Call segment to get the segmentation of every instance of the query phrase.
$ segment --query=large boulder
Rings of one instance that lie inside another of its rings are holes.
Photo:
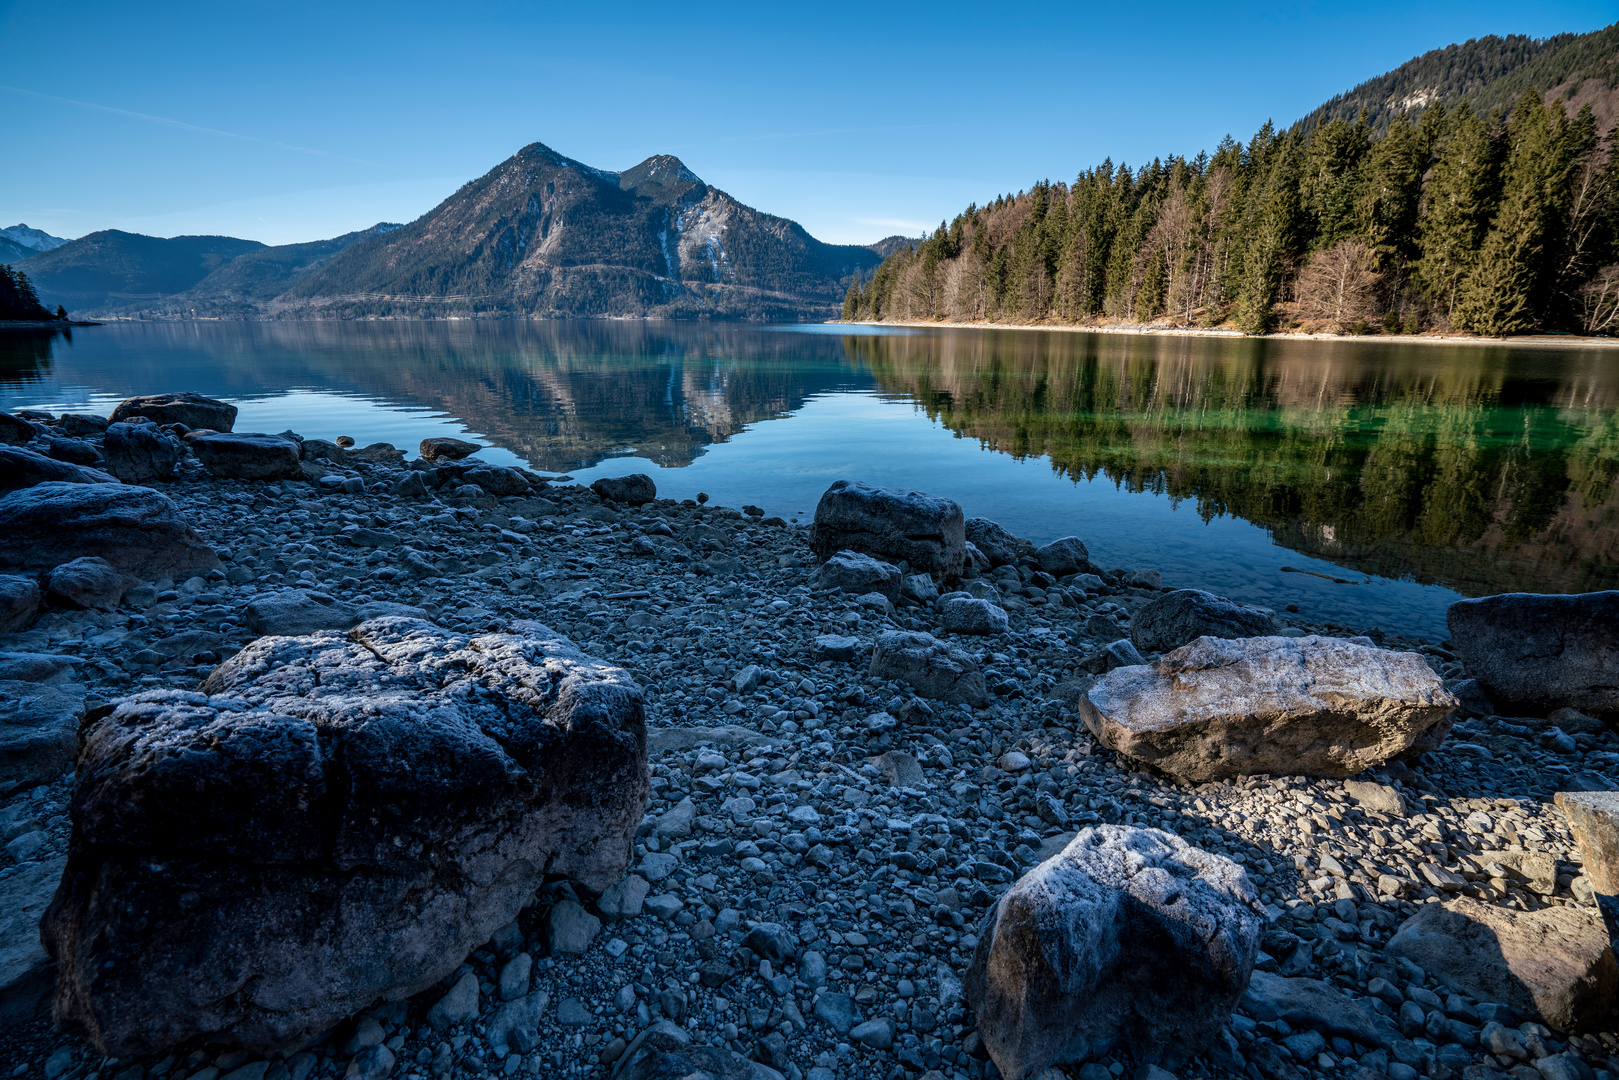
[[[1604,919],[1595,907],[1557,906],[1526,913],[1461,897],[1445,902],[1425,905],[1402,925],[1385,949],[1390,956],[1409,959],[1446,984],[1477,999],[1506,1004],[1524,1017],[1534,1018],[1560,1033],[1601,1028],[1614,1004],[1619,975]]]
[[[180,424],[187,428],[227,432],[232,430],[238,410],[235,406],[191,392],[183,392],[132,397],[121,402],[112,412],[110,420],[115,423],[134,417],[144,417],[159,425]]]
[[[949,703],[966,704],[976,707],[988,706],[990,699],[984,677],[976,661],[964,651],[946,643],[925,632],[886,631],[877,638],[868,674],[874,678],[899,680],[911,686],[920,696]]]
[[[1219,1032],[1247,988],[1266,915],[1242,866],[1229,859],[1198,849],[1170,832],[1105,824],[1081,831],[1061,853],[1036,866],[1010,888],[986,918],[962,990],[976,1015],[979,1034],[1003,1077],[1026,1080],[1052,1064],[1077,1063],[1126,1050],[1141,1062],[1172,1067],[1201,1051]]]
[[[133,580],[104,559],[92,556],[74,559],[52,569],[46,578],[46,591],[50,600],[65,607],[111,611],[117,608],[126,590],[134,584]]]
[[[1179,648],[1200,637],[1235,639],[1275,634],[1276,626],[1272,614],[1267,610],[1243,606],[1201,590],[1181,589],[1163,595],[1137,608],[1131,618],[1129,630],[1132,641],[1142,652],[1166,652]]]
[[[49,457],[20,447],[0,446],[0,494],[21,489],[45,482],[84,483],[118,483],[118,478],[100,470]]]
[[[1082,720],[1101,744],[1185,780],[1203,782],[1256,773],[1346,778],[1405,752],[1456,708],[1456,701],[1419,654],[1384,650],[1330,637],[1308,636],[1300,638],[1258,637],[1236,640],[1202,637],[1151,664],[1117,668],[1098,680],[1079,703]]]
[[[899,568],[891,564],[854,551],[841,551],[834,554],[821,565],[817,575],[817,587],[821,589],[840,589],[853,597],[876,591],[893,603],[897,603],[901,597],[903,576]]]
[[[71,686],[52,686],[30,681],[0,680],[0,796],[57,779],[71,766],[77,747],[78,723],[84,712],[83,694]]]
[[[1033,547],[1029,542],[1016,537],[997,522],[986,518],[971,518],[964,522],[965,539],[975,545],[992,566],[1016,564],[1020,551]]]
[[[127,699],[85,730],[71,806],[73,829],[67,874],[40,930],[61,971],[55,1008],[58,1024],[81,1030],[104,1052],[120,1057],[157,1053],[193,1036],[262,1051],[301,1044],[380,998],[398,1000],[438,984],[521,910],[547,875],[568,876],[597,893],[624,876],[649,790],[643,697],[629,673],[587,656],[539,623],[515,623],[511,632],[470,638],[419,620],[385,618],[363,624],[350,633],[259,639],[213,672],[198,692],[153,691]]]
[[[0,634],[8,634],[24,630],[39,612],[43,598],[37,582],[33,577],[0,573]]]
[[[1494,704],[1525,712],[1546,712],[1563,706],[1596,713],[1619,712],[1619,590],[1571,595],[1513,593],[1460,601],[1450,606],[1448,620],[1453,648]]]
[[[299,443],[279,436],[257,433],[212,433],[190,436],[187,441],[192,451],[213,476],[253,480],[294,479],[302,477]]]
[[[656,487],[653,479],[645,474],[636,473],[614,478],[601,478],[592,483],[591,490],[601,498],[632,506],[639,506],[652,501],[657,497]]]
[[[221,567],[219,557],[181,517],[174,502],[151,489],[120,484],[76,484],[53,482],[41,484],[0,497],[0,569],[48,569],[80,557],[98,556],[117,569],[146,581],[167,578],[177,580]]]
[[[818,502],[809,542],[817,558],[824,561],[839,551],[852,550],[892,561],[906,560],[913,571],[926,572],[938,580],[954,579],[961,575],[965,554],[964,520],[960,506],[951,500],[905,489],[875,487],[858,482],[841,480],[832,484]]]
[[[106,470],[127,484],[143,484],[158,480],[169,480],[174,477],[178,463],[186,454],[180,440],[153,424],[113,423],[108,428],[102,445]]]

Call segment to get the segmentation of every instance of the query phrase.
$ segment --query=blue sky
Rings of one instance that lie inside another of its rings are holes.
[[[896,232],[913,234],[964,208],[1043,178],[1066,179],[1106,157],[1131,162],[1212,147],[1227,131],[1243,139],[1269,117],[1285,124],[1334,94],[1429,49],[1483,34],[1589,31],[1619,19],[1619,2],[1296,3],[1279,5],[843,3],[809,5],[624,3],[152,4],[0,1],[0,226],[21,222],[67,237],[112,227],[158,235],[220,233],[279,243],[325,238],[381,220],[409,221],[528,142],[539,141],[593,166],[622,170],[654,153],[675,153],[703,178],[757,208],[794,218],[828,242],[868,242]]]

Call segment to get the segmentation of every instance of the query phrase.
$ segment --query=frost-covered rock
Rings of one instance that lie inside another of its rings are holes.
[[[839,551],[826,560],[818,571],[817,586],[822,589],[840,589],[852,597],[874,592],[879,593],[891,603],[898,602],[901,596],[902,574],[897,566],[854,551]]]
[[[143,417],[158,425],[181,424],[187,428],[227,432],[232,430],[238,410],[235,406],[191,392],[181,392],[131,397],[124,400],[112,412],[110,419],[114,424],[135,417]]]
[[[394,1001],[433,986],[519,913],[546,875],[569,876],[598,892],[623,877],[649,788],[642,694],[629,673],[589,657],[538,623],[514,623],[512,632],[469,637],[416,620],[389,618],[365,623],[351,633],[260,639],[214,671],[199,692],[153,691],[127,699],[85,731],[72,804],[73,833],[68,870],[41,932],[61,968],[55,1015],[116,1057],[154,1053],[194,1036],[264,1050],[302,1042],[383,997]]]
[[[1229,640],[1204,636],[1151,664],[1117,668],[1098,680],[1080,702],[1082,719],[1100,743],[1184,779],[1200,782],[1256,773],[1347,778],[1408,750],[1458,704],[1420,655],[1368,647],[1336,638],[1309,636],[1300,638],[1262,637]]]
[[[590,487],[600,497],[619,503],[632,506],[641,506],[658,498],[655,482],[646,474],[636,473],[618,477],[597,479]]]
[[[77,484],[53,482],[41,484],[0,497],[0,569],[48,569],[81,557],[100,557],[119,570],[148,581],[164,578],[179,580],[220,567],[218,555],[179,514],[175,502],[151,489],[121,484]]]
[[[0,494],[29,487],[44,482],[57,482],[87,484],[116,483],[118,478],[101,470],[39,454],[22,447],[0,446]]]
[[[900,680],[908,684],[922,697],[950,703],[963,703],[975,706],[987,705],[990,699],[982,672],[977,663],[969,654],[924,632],[888,631],[877,637],[869,671],[872,678]]]
[[[1087,1061],[1113,1051],[1128,1051],[1140,1061],[1173,1065],[1199,1052],[1219,1032],[1247,987],[1265,917],[1245,870],[1234,861],[1201,850],[1165,831],[1108,825],[1082,830],[1062,852],[1032,869],[1005,894],[987,917],[962,989],[976,1015],[979,1033],[1003,1077],[1026,1080],[1051,1065]]]
[[[1180,588],[1137,608],[1130,621],[1130,635],[1136,646],[1144,652],[1164,652],[1181,647],[1200,637],[1235,639],[1275,634],[1276,628],[1272,614],[1266,610],[1243,606],[1201,590]]]
[[[187,440],[189,447],[211,474],[217,477],[257,480],[298,478],[303,475],[300,463],[300,447],[298,443],[280,436],[257,433],[216,433],[193,436]]]
[[[975,635],[991,635],[1007,633],[1009,626],[1008,615],[1004,609],[984,599],[957,596],[944,600],[940,606],[941,624],[944,630],[951,633]]]
[[[1016,564],[1020,550],[1031,547],[1028,541],[1016,537],[997,522],[986,518],[970,518],[963,523],[966,540],[974,545],[992,566]]]

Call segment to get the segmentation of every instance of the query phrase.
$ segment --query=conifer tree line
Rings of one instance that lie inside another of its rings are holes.
[[[1227,137],[1212,154],[1156,160],[1136,170],[1107,161],[1068,184],[1047,182],[968,210],[912,247],[900,250],[848,290],[842,315],[849,320],[918,320],[1077,323],[1099,320],[1193,326],[1233,325],[1250,334],[1291,327],[1345,332],[1455,330],[1495,336],[1543,329],[1604,333],[1619,329],[1619,131],[1601,132],[1589,107],[1576,113],[1531,91],[1505,117],[1434,105],[1414,120],[1400,115],[1378,136],[1363,116],[1279,132],[1268,122],[1245,146]]]
[[[59,305],[54,316],[40,302],[34,287],[25,273],[0,263],[0,320],[39,321],[53,319],[66,320],[66,311]]]

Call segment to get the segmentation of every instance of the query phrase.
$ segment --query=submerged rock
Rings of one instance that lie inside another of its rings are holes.
[[[116,423],[134,417],[144,417],[159,425],[181,424],[187,428],[227,432],[232,430],[238,410],[235,406],[191,392],[182,392],[131,397],[124,400],[115,408],[110,417],[111,422]]]
[[[1173,651],[1154,664],[1118,668],[1096,681],[1080,704],[1082,721],[1102,744],[1184,779],[1201,782],[1254,773],[1347,778],[1408,750],[1457,706],[1454,698],[1419,655],[1378,649],[1335,638],[1309,636],[1300,638],[1262,637],[1233,640],[1205,637]]]
[[[1451,606],[1447,616],[1454,649],[1493,703],[1543,713],[1562,706],[1593,712],[1619,712],[1619,590],[1571,595],[1516,593],[1459,601]]]
[[[1262,609],[1246,607],[1197,589],[1179,589],[1151,601],[1137,609],[1131,619],[1129,630],[1132,641],[1142,652],[1165,652],[1179,648],[1200,637],[1235,639],[1275,634],[1276,626],[1271,613]]]
[[[1200,850],[1166,831],[1107,825],[1082,830],[1062,852],[1029,871],[1001,899],[988,916],[962,987],[990,1056],[1007,1080],[1027,1080],[1053,1063],[1077,1063],[1125,1049],[1141,1061],[1172,1066],[1196,1054],[1219,1032],[1247,987],[1265,917],[1245,870],[1232,860]]]
[[[964,520],[960,506],[951,500],[905,489],[876,487],[854,481],[839,480],[831,485],[819,500],[810,534],[810,547],[822,562],[842,550],[852,550],[892,561],[906,560],[914,571],[926,572],[939,580],[953,579],[961,575],[965,553]]]
[[[117,569],[146,580],[169,578],[178,580],[220,567],[219,557],[179,515],[175,502],[151,489],[120,484],[76,484],[54,482],[41,484],[0,497],[0,568],[48,569],[81,557],[99,557]]]
[[[68,870],[41,930],[62,971],[56,999],[57,1022],[83,1030],[104,1052],[122,1057],[158,1051],[197,1035],[262,1051],[302,1042],[381,997],[396,1000],[436,984],[515,916],[547,874],[573,877],[595,892],[623,876],[649,789],[642,695],[627,672],[588,657],[538,623],[514,623],[512,632],[471,638],[416,620],[392,618],[365,623],[350,634],[260,639],[213,672],[199,693],[160,689],[128,698],[86,730],[72,803],[73,833]]]

